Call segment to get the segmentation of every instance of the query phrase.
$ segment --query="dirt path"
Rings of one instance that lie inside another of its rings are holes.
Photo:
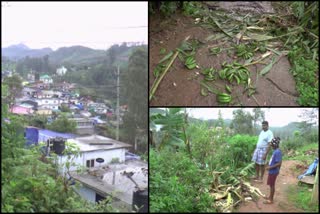
[[[236,100],[235,105],[252,106],[298,106],[297,101],[298,94],[295,89],[295,82],[289,70],[290,64],[286,56],[283,56],[273,67],[269,73],[263,77],[257,77],[257,73],[263,69],[265,65],[255,65],[250,67],[251,78],[252,82],[257,88],[257,92],[255,95],[256,100],[243,94],[243,87],[236,84],[232,85],[232,96]],[[150,19],[150,29],[149,35],[150,41],[149,70],[149,90],[154,81],[153,71],[161,58],[164,56],[160,54],[160,49],[165,48],[168,52],[177,48],[184,39],[189,36],[193,39],[205,42],[207,37],[219,32],[219,30],[215,31],[196,25],[193,18],[184,16],[181,14],[176,14],[167,20],[153,15]],[[154,98],[150,103],[151,106],[217,106],[216,95],[211,93],[205,97],[200,95],[200,82],[204,77],[199,75],[200,69],[187,70],[180,60],[176,60],[173,66],[163,79],[158,88]],[[208,47],[216,45],[220,43],[216,41],[207,42],[198,49],[195,56],[197,63],[203,67],[213,67],[220,70],[222,62],[226,61],[230,64],[234,59],[227,56],[226,50],[217,56],[208,56]],[[219,79],[214,82],[217,89],[224,90],[225,82]],[[227,48],[228,44],[221,46]]]
[[[302,210],[297,208],[287,200],[287,192],[289,185],[297,185],[297,177],[299,173],[292,171],[299,162],[294,160],[287,160],[282,162],[282,166],[279,174],[276,181],[276,187],[274,199],[274,204],[268,205],[263,203],[264,199],[260,198],[257,203],[253,202],[247,202],[242,204],[236,212],[305,212]],[[259,188],[263,194],[269,195],[269,187],[270,186],[266,185],[268,176],[266,173],[262,184],[254,182],[255,181],[251,182],[252,185]]]

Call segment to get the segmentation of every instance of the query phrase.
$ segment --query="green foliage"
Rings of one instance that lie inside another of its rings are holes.
[[[128,105],[128,110],[125,114],[123,118],[124,125],[123,128],[125,133],[126,141],[131,142],[137,136],[139,131],[146,135],[147,131],[148,111],[148,99],[147,101],[148,93],[148,54],[147,50],[144,46],[143,48],[137,48],[132,54],[129,59],[129,64],[128,69],[125,73],[122,79],[120,79],[120,84],[124,86],[124,93],[119,95],[126,98],[126,103],[124,103]]]
[[[195,15],[199,14],[199,9],[201,6],[202,5],[198,2],[194,1],[183,1],[183,4],[182,9],[184,14],[187,15]]]
[[[28,125],[31,126],[32,126],[44,129],[46,128],[48,121],[47,116],[43,115],[35,115],[31,117],[28,121]]]
[[[207,176],[205,171],[200,170],[196,164],[188,158],[187,154],[181,152],[173,153],[165,149],[160,152],[157,152],[152,149],[150,151],[150,189],[153,189],[150,193],[150,211],[153,212],[211,212],[215,211],[212,207],[213,200],[204,189],[209,186],[210,181]],[[207,177],[207,179],[203,178]]]
[[[112,163],[119,163],[119,158],[111,158],[113,159],[109,162]]]
[[[151,130],[155,130],[157,124],[158,125],[162,126],[160,130],[161,132],[161,138],[158,143],[157,141],[155,146],[160,150],[164,148],[164,147],[168,147],[173,150],[178,149],[183,149],[186,145],[189,150],[189,154],[191,155],[189,142],[187,138],[186,131],[187,122],[186,119],[187,115],[182,112],[183,108],[167,108],[164,113],[152,113],[150,116],[150,126]]]
[[[58,118],[51,123],[52,124],[47,125],[47,128],[54,131],[65,133],[75,133],[77,124],[75,121],[69,120],[65,114],[61,114]]]
[[[230,161],[229,159],[223,161],[229,161],[229,163],[234,160],[235,166],[236,168],[241,167],[245,164],[250,162],[252,157],[253,152],[255,149],[258,140],[258,136],[242,135],[236,135],[234,136],[233,136],[227,140],[229,147],[227,145],[226,153],[226,157],[231,157]]]
[[[235,131],[235,133],[244,134],[252,134],[252,115],[248,112],[247,112],[242,109],[238,109],[233,111],[233,120],[231,124],[230,128],[233,128]]]
[[[4,101],[10,105],[10,106],[14,104],[14,102],[15,98],[19,96],[21,93],[23,88],[22,83],[22,79],[19,75],[15,74],[10,77],[5,77],[3,81],[3,84],[7,85],[8,89],[8,93],[5,100]]]
[[[180,2],[176,1],[162,1],[160,7],[160,12],[166,16],[168,16],[174,14],[177,10],[180,4]]]
[[[291,7],[293,11],[294,17],[298,18],[299,24],[300,26],[309,28],[311,31],[317,35],[320,35],[318,34],[319,28],[319,2],[312,2],[298,1],[294,1],[296,2],[292,2]]]
[[[291,70],[290,70],[294,77],[296,82],[296,88],[299,93],[298,103],[302,106],[318,106],[319,102],[319,86],[318,77],[317,73],[319,68],[318,65],[319,55],[318,51],[319,41],[318,37],[319,25],[319,2],[293,2],[291,6],[293,10],[293,14],[297,17],[300,27],[303,27],[304,33],[299,34],[295,36],[291,36],[287,39],[286,43],[288,48],[290,48],[288,55],[289,60],[292,66]]]
[[[60,108],[61,112],[71,112],[71,109],[64,105],[61,105]]]
[[[319,208],[318,203],[314,204],[311,203],[312,192],[308,191],[309,187],[304,185],[300,186],[292,185],[288,187],[288,199],[297,207],[307,212],[319,212]]]
[[[158,12],[162,15],[166,17],[170,17],[172,15],[176,13],[180,10],[186,15],[196,15],[199,13],[199,9],[202,5],[198,2],[192,1],[162,1],[158,2],[153,2],[149,3],[149,14],[153,15],[154,14]]]
[[[302,57],[298,58],[295,54],[295,47],[293,50],[289,52],[289,59],[293,62],[293,66],[291,70],[296,81],[296,87],[300,95],[299,100],[298,98],[298,103],[303,106],[317,106],[319,103],[318,92],[319,94],[318,76],[317,78],[316,73],[318,70],[318,64],[316,61],[312,60],[307,60]]]
[[[39,74],[40,73],[47,73],[51,74],[55,73],[55,68],[50,64],[49,63],[49,55],[46,55],[42,57],[30,57],[28,56],[24,58],[19,60],[17,63],[16,70],[21,76],[26,77],[29,72],[32,71]]]
[[[280,145],[283,150],[287,152],[287,151],[292,150],[296,151],[297,150],[301,149],[302,146],[305,145],[311,144],[315,142],[318,142],[318,134],[316,130],[315,131],[311,131],[303,135],[294,133],[296,134],[292,137],[286,140],[283,140]],[[314,136],[309,136],[312,135]],[[298,133],[300,133],[299,131]]]

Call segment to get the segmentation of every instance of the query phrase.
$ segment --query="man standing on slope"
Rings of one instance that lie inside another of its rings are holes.
[[[257,182],[262,183],[263,181],[263,177],[265,169],[265,161],[267,156],[270,149],[270,143],[273,139],[273,135],[272,131],[268,129],[268,122],[263,120],[262,125],[262,130],[260,133],[258,141],[252,159],[255,163],[256,172],[256,176],[252,178]],[[259,170],[260,172],[260,177],[259,174]]]

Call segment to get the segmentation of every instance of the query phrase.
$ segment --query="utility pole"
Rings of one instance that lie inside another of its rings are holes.
[[[119,65],[117,67],[117,127],[116,136],[116,140],[119,140],[119,118],[120,120],[119,115],[119,95],[120,91],[119,82],[119,78],[120,74]]]

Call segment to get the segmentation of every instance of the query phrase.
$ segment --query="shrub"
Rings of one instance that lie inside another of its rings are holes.
[[[240,135],[236,135],[228,139],[227,149],[225,150],[227,154],[226,153],[225,157],[230,157],[230,160],[226,160],[230,162],[233,160],[236,168],[244,166],[248,163],[251,162],[252,155],[255,149],[258,140],[258,136]]]
[[[165,149],[161,150],[161,152],[157,152],[152,149],[150,151],[150,190],[150,212],[190,212],[209,211],[213,211],[212,206],[212,201],[206,192],[198,192],[205,187],[209,187],[209,178],[205,171],[200,170],[194,162],[190,159],[186,153],[180,152],[173,153]],[[204,178],[208,177],[208,179]]]

